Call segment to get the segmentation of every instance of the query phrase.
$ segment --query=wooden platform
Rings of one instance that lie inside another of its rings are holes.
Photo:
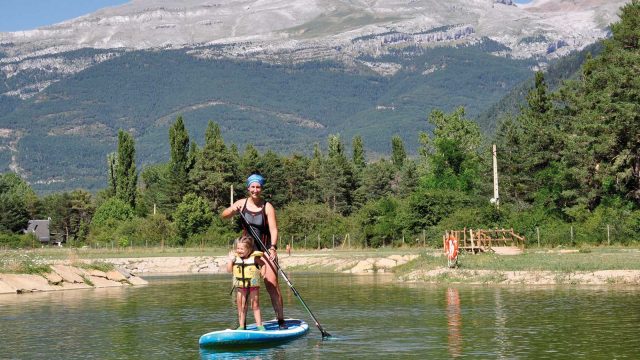
[[[446,231],[443,237],[443,241],[450,236],[457,238],[459,243],[459,250],[473,253],[486,252],[494,252],[503,255],[514,255],[523,253],[526,240],[524,236],[515,233],[513,229],[465,229],[461,230],[452,230]]]

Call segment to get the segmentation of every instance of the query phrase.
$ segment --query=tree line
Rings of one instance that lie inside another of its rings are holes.
[[[361,136],[353,136],[349,153],[340,135],[329,135],[324,152],[316,143],[310,156],[299,154],[282,155],[269,150],[261,154],[252,144],[241,150],[225,143],[217,122],[209,121],[202,146],[191,140],[181,116],[169,128],[170,161],[136,170],[134,136],[120,130],[117,151],[107,157],[107,187],[94,195],[81,190],[38,197],[24,181],[11,172],[0,176],[0,241],[13,246],[30,243],[18,234],[29,219],[52,217],[52,231],[71,245],[141,244],[181,246],[198,244],[225,245],[239,233],[238,223],[222,221],[217,214],[235,198],[244,196],[244,180],[250,173],[261,173],[267,180],[264,195],[276,207],[282,236],[320,240],[320,246],[331,247],[335,234],[349,234],[350,245],[371,247],[418,243],[438,244],[445,229],[511,227],[533,240],[537,229],[545,229],[544,245],[601,244],[604,239],[594,235],[600,229],[613,227],[616,241],[626,244],[637,241],[640,224],[640,82],[637,69],[640,64],[639,38],[640,1],[633,0],[622,8],[619,22],[611,26],[613,37],[604,41],[601,53],[583,63],[578,76],[550,92],[541,72],[535,74],[535,84],[519,114],[502,118],[494,136],[484,136],[477,124],[467,118],[463,107],[448,113],[434,109],[427,118],[434,131],[417,134],[420,144],[418,156],[408,156],[401,136],[391,137],[389,157],[369,160]],[[499,208],[488,200],[493,196],[490,146],[497,143],[500,180]],[[575,228],[582,229],[570,238],[566,235]]]

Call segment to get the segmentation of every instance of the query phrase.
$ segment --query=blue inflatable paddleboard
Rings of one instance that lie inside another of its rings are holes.
[[[308,332],[309,326],[305,321],[296,319],[286,319],[285,321],[288,328],[284,330],[279,330],[277,320],[262,322],[266,330],[262,331],[256,330],[256,324],[247,325],[246,330],[233,330],[229,329],[211,332],[205,334],[200,337],[199,342],[200,347],[221,347],[251,345],[257,345],[288,341],[301,336]]]

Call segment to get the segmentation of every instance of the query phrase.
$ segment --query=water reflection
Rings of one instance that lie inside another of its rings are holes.
[[[495,310],[495,324],[496,332],[495,341],[497,345],[497,359],[509,359],[509,351],[512,347],[509,343],[509,337],[507,325],[507,311],[503,302],[501,289],[496,289],[494,294]]]
[[[462,318],[460,304],[460,296],[457,288],[447,288],[446,294],[447,306],[448,338],[448,349],[450,357],[459,357],[462,353],[462,336],[461,332],[462,322]]]
[[[282,360],[286,359],[286,350],[279,348],[272,349],[266,348],[262,349],[242,350],[224,350],[204,349],[200,348],[200,360],[211,360],[215,359],[234,360],[265,359]]]

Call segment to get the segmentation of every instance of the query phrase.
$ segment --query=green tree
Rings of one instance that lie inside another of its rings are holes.
[[[196,161],[194,168],[191,172],[191,178],[195,185],[196,190],[196,194],[206,199],[212,209],[216,211],[230,202],[230,187],[234,182],[236,178],[234,171],[239,165],[232,162],[227,148],[222,137],[219,126],[215,123],[210,121],[205,133],[205,143]]]
[[[347,233],[347,219],[336,213],[325,204],[308,201],[299,202],[295,201],[278,211],[278,224],[282,239],[286,242],[290,242],[292,235],[299,247],[306,239],[307,247],[317,247],[319,238],[320,247],[332,247],[333,235],[343,235]]]
[[[322,202],[322,184],[321,177],[322,169],[326,160],[320,149],[319,144],[315,143],[312,158],[310,159],[309,164],[307,170],[307,177],[309,180],[309,187],[307,190],[308,198],[313,200],[317,202]]]
[[[171,224],[164,214],[158,214],[154,215],[151,215],[144,219],[140,224],[139,231],[144,240],[151,245],[159,245],[162,247],[170,240],[174,238],[175,232]]]
[[[107,189],[106,193],[110,196],[115,196],[117,188],[116,174],[117,164],[117,153],[114,152],[107,154]]]
[[[99,227],[106,227],[113,228],[117,222],[129,220],[134,217],[134,211],[131,205],[116,197],[114,197],[107,200],[97,208],[91,222],[92,225]]]
[[[400,172],[397,177],[397,181],[394,192],[401,197],[405,197],[409,195],[418,188],[419,180],[419,174],[417,165],[415,161],[409,160],[405,160],[403,166],[400,170]],[[392,189],[394,188],[392,185]]]
[[[295,201],[304,201],[312,199],[312,195],[309,193],[309,189],[313,186],[310,179],[307,176],[307,170],[309,166],[310,160],[306,157],[299,154],[294,154],[289,157],[284,159],[284,172],[286,175],[285,180],[284,197],[286,201],[284,205],[288,204]]]
[[[56,193],[45,196],[41,201],[42,205],[42,218],[51,218],[50,231],[55,237],[57,241],[64,242],[75,245],[86,240],[87,232],[87,228],[92,219],[95,208],[93,202],[92,196],[89,192],[80,189],[70,192]]]
[[[190,149],[190,143],[189,136],[185,127],[182,116],[179,116],[169,130],[170,154],[170,158],[168,168],[168,184],[167,191],[168,207],[175,208],[190,188],[189,173],[192,166],[191,160],[189,155]]]
[[[353,137],[352,144],[352,161],[355,168],[357,172],[362,170],[366,165],[365,153],[363,141],[361,136],[358,135]]]
[[[191,235],[200,233],[206,230],[211,225],[213,218],[212,213],[205,199],[193,193],[189,193],[184,196],[183,200],[178,206],[174,214],[175,224],[177,233],[181,240],[180,244],[183,246]]]
[[[390,196],[393,192],[392,188],[396,170],[393,164],[384,158],[375,162],[368,164],[366,168],[362,171],[362,179],[358,188],[355,193],[356,203],[358,207],[363,205],[368,202],[377,200],[383,197]]]
[[[399,203],[394,197],[385,197],[374,201],[370,201],[355,214],[355,218],[356,226],[359,232],[358,237],[363,239],[364,243],[363,245],[367,247],[379,247],[385,245],[392,245],[395,239],[402,238],[402,229],[398,228],[397,217]]]
[[[0,231],[17,232],[27,228],[28,221],[32,215],[29,209],[34,207],[37,201],[37,197],[28,184],[17,174],[11,172],[0,175]]]
[[[330,135],[328,141],[328,156],[326,160],[322,162],[322,168],[318,182],[322,194],[323,202],[328,205],[331,209],[344,215],[348,214],[352,210],[353,200],[353,194],[356,184],[351,163],[347,159],[344,152],[344,148],[339,135]]]
[[[140,188],[141,192],[139,197],[138,206],[146,208],[148,213],[153,213],[154,207],[157,213],[162,213],[169,217],[173,212],[177,205],[172,202],[169,197],[170,195],[168,190],[170,187],[168,177],[169,172],[168,163],[162,164],[148,165],[141,171],[140,178]]]
[[[402,168],[402,167],[407,156],[405,149],[404,144],[401,137],[397,135],[392,137],[392,151],[391,160],[394,166],[398,169]]]
[[[422,141],[426,147],[424,151],[429,162],[427,175],[423,178],[422,183],[430,188],[449,189],[468,192],[474,189],[479,178],[480,169],[479,164],[480,159],[478,153],[482,138],[478,125],[474,122],[465,118],[464,108],[460,107],[450,114],[446,114],[439,110],[433,110],[429,117],[429,122],[435,126],[432,139],[425,135]]]
[[[256,165],[256,172],[264,176],[266,180],[266,184],[264,190],[264,194],[265,198],[276,206],[280,207],[287,203],[287,180],[288,174],[286,174],[283,160],[279,155],[269,149],[259,160]]]
[[[620,195],[640,206],[640,122],[640,78],[638,74],[638,65],[640,61],[639,29],[640,17],[640,1],[634,0],[622,7],[619,22],[611,26],[613,37],[604,41],[605,46],[600,55],[585,62],[582,69],[582,78],[570,84],[559,94],[564,106],[561,113],[564,118],[564,125],[570,134],[566,139],[562,155],[567,168],[578,182],[573,188],[576,193],[576,202],[594,210],[605,198]]]
[[[116,196],[128,204],[135,209],[137,189],[137,176],[135,160],[135,143],[132,135],[122,130],[118,131],[118,146],[116,170]]]

